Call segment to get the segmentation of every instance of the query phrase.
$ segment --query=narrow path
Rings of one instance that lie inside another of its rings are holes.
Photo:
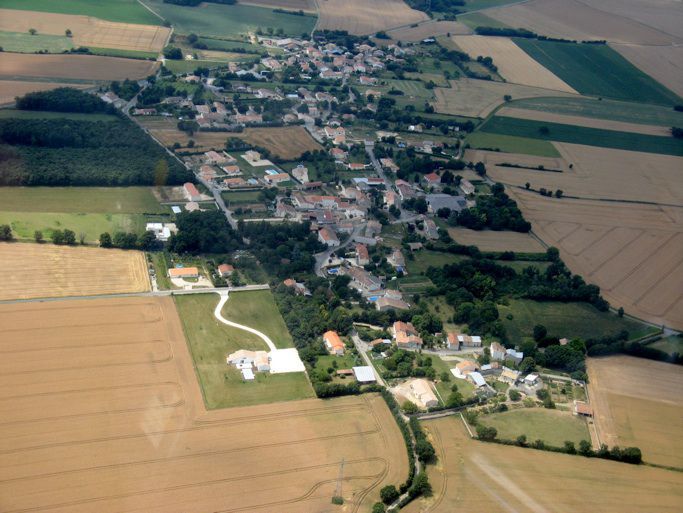
[[[270,351],[276,351],[277,349],[275,345],[270,338],[261,332],[250,327],[229,321],[222,316],[221,310],[229,298],[229,294],[227,291],[216,292],[220,295],[220,299],[214,311],[215,317],[221,322],[229,326],[237,328],[254,334],[261,338],[267,345]]]

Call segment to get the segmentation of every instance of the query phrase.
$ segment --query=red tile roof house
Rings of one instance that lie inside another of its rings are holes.
[[[185,268],[172,268],[168,270],[169,278],[198,278],[199,272],[196,267],[189,267]]]
[[[327,228],[322,228],[318,233],[318,237],[320,241],[325,244],[329,247],[335,247],[341,245],[339,240],[334,232]]]
[[[323,339],[326,348],[330,354],[337,355],[344,355],[345,345],[339,336],[336,331],[328,331],[323,335]]]
[[[370,262],[369,254],[367,246],[363,244],[356,244],[356,250],[357,264],[360,266],[364,266],[369,264]]]
[[[426,182],[430,185],[439,185],[441,182],[441,178],[437,173],[433,172],[428,174],[427,174],[423,177],[425,181]]]
[[[184,184],[184,193],[188,200],[196,202],[201,200],[201,195],[194,184],[189,182]]]
[[[393,334],[398,348],[403,348],[418,349],[422,347],[424,341],[419,336],[416,329],[410,322],[406,323],[401,321],[396,321],[393,325]]]
[[[228,264],[222,264],[218,266],[217,270],[219,275],[224,278],[228,277],[232,275],[234,271],[234,267],[232,265]]]

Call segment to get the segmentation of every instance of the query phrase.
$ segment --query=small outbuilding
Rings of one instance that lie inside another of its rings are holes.
[[[355,379],[360,383],[370,383],[376,381],[375,375],[373,369],[369,366],[357,366],[352,368]]]

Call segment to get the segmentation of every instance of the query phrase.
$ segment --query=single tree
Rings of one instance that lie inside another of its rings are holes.
[[[388,505],[394,502],[399,497],[399,493],[394,485],[387,485],[380,490],[380,497],[383,503]]]
[[[72,36],[72,32],[71,30],[67,28],[65,31],[65,36],[71,38]]]
[[[2,224],[4,225],[0,225],[0,241],[11,241],[13,238],[11,227],[11,226],[7,224]]]
[[[100,235],[99,240],[100,247],[107,248],[111,248],[113,244],[112,243],[112,239],[111,235],[107,232],[105,232]]]
[[[42,231],[38,230],[37,229],[34,233],[34,238],[35,242],[40,243],[44,242],[44,237]]]
[[[30,28],[29,31],[28,31],[30,35],[36,35],[38,31],[34,28]]]
[[[64,239],[64,243],[68,245],[75,245],[76,243],[76,235],[74,231],[67,229],[65,229],[63,233]]]

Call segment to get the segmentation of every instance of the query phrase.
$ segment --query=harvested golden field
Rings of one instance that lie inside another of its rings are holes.
[[[529,29],[539,34],[554,37],[579,40],[606,40],[610,42],[643,44],[650,45],[666,45],[682,41],[681,37],[642,23],[637,20],[622,16],[615,15],[612,9],[604,5],[604,1],[594,2],[594,6],[590,6],[587,2],[579,0],[533,0],[515,5],[486,10],[486,15],[512,27]],[[622,0],[615,0],[612,4],[619,4]],[[671,11],[672,15],[677,9],[672,7]],[[647,2],[648,8],[654,2]]]
[[[434,442],[439,460],[437,465],[428,467],[429,478],[434,491],[431,497],[413,502],[403,509],[406,513],[449,513],[460,511],[475,513],[544,513],[548,512],[607,513],[672,513],[679,510],[683,501],[683,474],[674,471],[575,456],[480,442],[469,437],[459,417],[447,417],[422,422]]]
[[[569,96],[569,93],[528,86],[524,85],[463,78],[462,79],[450,81],[451,88],[434,88],[436,99],[434,106],[437,112],[447,114],[474,117],[485,117],[497,107],[505,102],[504,97],[509,94],[513,99],[543,97],[556,97]]]
[[[528,181],[536,191],[542,187],[554,190],[560,189],[567,195],[582,198],[637,201],[683,206],[683,182],[680,178],[680,172],[683,166],[683,157],[628,151],[565,143],[553,143],[562,158],[552,159],[515,154],[481,151],[473,152],[473,157],[482,160],[487,166],[487,171],[493,179],[509,185],[524,186]],[[542,165],[545,170],[504,167],[500,163],[508,163],[533,168]],[[551,172],[551,170],[560,170],[563,172]]]
[[[683,38],[683,24],[681,20],[683,16],[683,5],[677,0],[581,0],[587,5],[611,14],[616,17],[623,17],[679,38]]]
[[[490,56],[498,69],[498,73],[508,82],[546,89],[561,91],[571,93],[576,93],[576,91],[550,71],[533,59],[510,39],[504,37],[455,35],[450,38],[463,51],[475,59],[479,56]]]
[[[162,50],[171,33],[171,28],[159,26],[121,23],[106,21],[88,16],[49,13],[45,12],[15,10],[11,9],[0,9],[0,30],[7,31],[25,33],[32,28],[37,30],[39,34],[46,34],[63,36],[67,29],[71,30],[74,45],[101,48],[107,48],[153,52],[158,52]]]
[[[636,446],[641,449],[644,461],[683,469],[683,374],[677,365],[620,355],[601,358],[588,358],[587,365],[590,380],[588,386],[590,399],[593,406],[595,423],[602,443],[622,446]]]
[[[429,19],[426,13],[412,9],[402,0],[316,0],[318,6],[319,14],[316,30],[345,30],[352,34],[361,35],[368,34],[412,24]]]
[[[66,78],[71,79],[97,81],[109,81],[127,78],[132,79],[140,79],[148,76],[154,72],[158,66],[156,62],[113,57],[80,55],[71,54],[67,55],[61,54],[54,55],[22,54],[2,52],[0,56],[0,78],[15,77]]]
[[[497,252],[510,251],[527,253],[538,252],[545,252],[546,249],[539,241],[529,234],[507,231],[502,232],[489,230],[477,231],[459,227],[448,228],[449,235],[459,244],[477,246],[480,250]]]
[[[0,104],[13,103],[17,96],[22,96],[30,92],[51,90],[60,87],[73,87],[81,89],[89,87],[89,85],[60,83],[23,81],[13,80],[0,80]]]
[[[571,199],[552,199],[519,189],[508,188],[507,192],[516,201],[525,218],[532,223],[533,231],[546,244],[558,247],[563,260],[572,271],[601,288],[602,295],[616,308],[621,307],[628,313],[656,324],[662,324],[675,329],[683,329],[683,258],[683,207],[667,207],[658,205]],[[622,177],[618,184],[626,182]]]
[[[557,123],[608,130],[637,133],[660,136],[671,136],[670,127],[659,126],[608,120],[589,117],[559,114],[536,110],[523,109],[511,107],[504,107],[496,112],[496,115],[553,123]]]
[[[101,248],[56,246],[51,244],[15,243],[0,243],[0,260],[7,272],[0,290],[0,300],[108,294],[148,291],[150,287],[145,257],[143,252]]]
[[[403,481],[407,474],[407,458],[402,436],[381,397],[368,395],[323,401],[315,399],[251,407],[206,411],[172,298],[134,298],[0,305],[1,394],[0,491],[3,512],[36,510],[75,513],[101,512],[198,513],[253,511],[292,513],[329,510],[342,458],[345,462],[343,489],[346,512],[368,511],[383,485]]]
[[[433,20],[429,20],[418,24],[416,27],[411,26],[403,27],[388,31],[387,33],[392,39],[397,40],[416,42],[426,38],[435,37],[448,34],[472,34],[471,29],[462,23],[453,21]]]
[[[683,47],[679,46],[659,46],[637,45],[611,44],[610,46],[639,69],[649,75],[675,93],[683,98],[683,80],[680,79],[683,75]]]
[[[238,4],[250,5],[275,9],[277,8],[292,11],[297,11],[301,10],[305,12],[315,13],[317,10],[315,0],[239,0]]]
[[[309,134],[303,126],[296,126],[269,128],[245,128],[245,131],[234,135],[250,144],[263,147],[282,158],[287,159],[295,159],[306,151],[322,150],[323,149]]]

